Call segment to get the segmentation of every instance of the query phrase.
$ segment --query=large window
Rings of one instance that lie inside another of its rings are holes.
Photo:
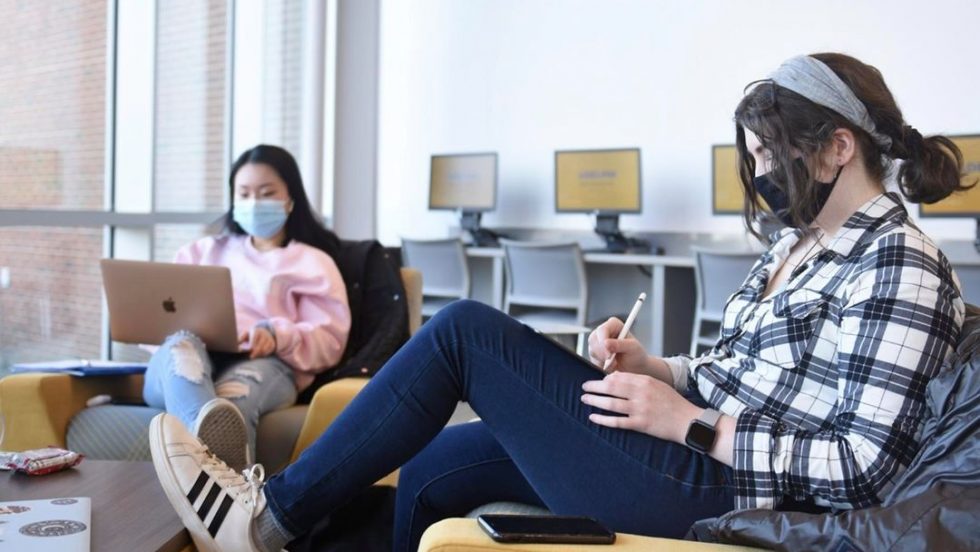
[[[0,0],[0,118],[0,174],[3,180],[0,208],[37,209],[103,209],[104,201],[106,45],[106,0],[60,0],[56,2],[29,2],[13,0]]]
[[[155,152],[154,176],[156,211],[194,211],[221,210],[224,204],[224,177],[227,160],[226,106],[227,70],[228,5],[226,0],[168,0],[157,3]]]
[[[0,209],[37,211],[37,222],[50,223],[51,211],[88,211],[104,209],[105,189],[107,3],[99,0],[63,0],[56,2],[32,2],[0,0],[0,141]],[[101,299],[97,260],[103,255],[103,229],[26,225],[0,227],[0,373],[9,363],[72,356],[98,356],[102,332]]]
[[[99,357],[102,331],[101,285],[98,263],[103,251],[103,235],[100,229],[86,228],[26,227],[0,228],[0,258],[7,268],[8,277],[0,283],[0,291],[0,368],[11,363],[47,360],[54,358]]]
[[[263,63],[263,141],[279,145],[292,152],[303,167],[301,141],[303,100],[302,96],[304,57],[304,0],[266,0],[264,21],[265,49]]]
[[[306,0],[136,0],[59,0],[55,2],[0,0],[0,176],[0,377],[12,363],[76,357],[146,359],[146,350],[109,341],[98,260],[105,256],[170,262],[178,248],[211,232],[227,207],[227,173],[234,155],[258,142],[278,144],[293,152],[302,166],[303,144],[308,127],[309,17],[319,5]]]

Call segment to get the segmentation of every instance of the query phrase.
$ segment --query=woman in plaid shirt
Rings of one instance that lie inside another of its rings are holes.
[[[955,276],[941,250],[911,222],[898,193],[886,193],[882,182],[896,158],[903,161],[897,173],[902,195],[914,202],[935,202],[960,188],[961,156],[951,141],[939,136],[925,138],[907,124],[877,69],[842,54],[821,54],[790,59],[769,77],[750,86],[735,115],[748,224],[763,200],[786,225],[729,300],[718,343],[702,357],[651,357],[634,338],[616,339],[623,323],[611,318],[590,335],[590,359],[599,367],[614,352],[613,373],[600,378],[597,369],[499,312],[474,302],[461,301],[441,311],[389,362],[327,431],[293,464],[263,485],[261,473],[233,474],[169,416],[162,414],[151,424],[151,447],[161,484],[201,548],[272,551],[306,531],[375,480],[401,465],[393,538],[396,550],[412,550],[429,524],[499,499],[542,505],[559,514],[592,515],[616,531],[662,536],[682,536],[693,521],[739,508],[859,508],[874,505],[916,454],[927,385],[957,341],[965,310]],[[442,429],[459,400],[467,400],[483,420]]]

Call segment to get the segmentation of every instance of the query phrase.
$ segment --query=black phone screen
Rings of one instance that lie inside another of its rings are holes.
[[[610,544],[615,541],[615,534],[593,518],[573,516],[541,516],[489,514],[478,516],[478,524],[495,540],[501,542]]]

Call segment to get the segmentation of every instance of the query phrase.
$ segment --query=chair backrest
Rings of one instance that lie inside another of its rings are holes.
[[[413,268],[401,267],[400,274],[405,292],[406,303],[408,311],[408,323],[409,335],[414,335],[420,328],[422,321],[421,306],[422,308],[422,288],[423,284],[422,279],[421,272]]]
[[[726,251],[692,248],[695,255],[695,274],[697,294],[696,308],[710,319],[720,320],[723,308],[728,298],[745,280],[751,268],[760,256],[760,252],[742,251]]]
[[[964,301],[976,304],[980,304],[980,266],[974,265],[960,265],[954,264],[953,268],[960,280],[962,296]]]
[[[499,240],[505,252],[505,264],[507,283],[505,298],[505,312],[509,312],[512,305],[530,306],[552,308],[575,309],[579,324],[585,324],[588,295],[584,258],[577,242],[522,242],[507,240]]]
[[[404,266],[419,270],[422,274],[422,293],[427,296],[457,298],[468,298],[470,294],[470,281],[464,245],[459,238],[436,240],[412,240],[402,238],[402,253]]]

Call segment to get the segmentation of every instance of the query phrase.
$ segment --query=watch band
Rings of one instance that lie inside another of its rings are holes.
[[[699,416],[698,420],[708,425],[713,428],[716,427],[717,423],[720,418],[721,414],[719,411],[708,408]]]

